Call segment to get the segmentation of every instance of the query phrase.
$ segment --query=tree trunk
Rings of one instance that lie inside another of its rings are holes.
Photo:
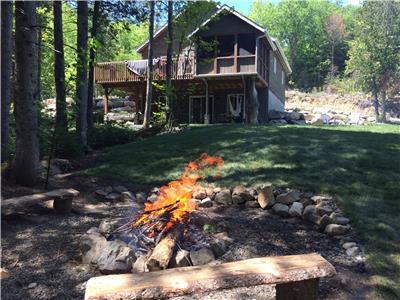
[[[377,123],[379,120],[379,106],[378,91],[377,87],[376,80],[377,79],[373,78],[373,90],[374,104],[373,102],[375,113],[375,119]]]
[[[143,124],[143,128],[148,128],[150,124],[151,111],[152,97],[152,90],[153,68],[153,45],[154,23],[154,1],[149,1],[150,14],[149,27],[149,32],[148,55],[148,65],[147,76],[146,97],[146,101],[144,117]]]
[[[37,15],[37,72],[36,93],[36,97],[38,105],[41,105],[42,96],[41,95],[41,86],[42,60],[42,27],[44,22],[43,21],[40,15]],[[37,4],[40,8],[41,3],[37,3]]]
[[[56,132],[67,132],[68,125],[66,107],[65,82],[65,73],[64,58],[63,41],[62,18],[62,1],[53,1],[54,25],[54,38],[55,60],[55,67],[54,72],[55,78],[56,100]]]
[[[385,123],[387,122],[386,115],[386,91],[387,90],[383,89],[382,94],[382,99],[381,103],[382,109],[382,122]]]
[[[172,77],[172,62],[173,40],[173,26],[172,22],[173,18],[173,1],[169,0],[168,3],[168,40],[166,62],[166,74],[167,96],[167,100],[168,114],[171,115],[172,113],[171,109],[172,107],[172,97],[173,99],[172,90],[172,85],[171,81]]]
[[[26,1],[15,1],[15,36],[16,84],[16,91],[14,103],[14,110],[16,126],[16,151],[13,166],[14,175],[18,184],[30,186],[34,184],[37,178],[37,174],[39,159],[38,120],[36,105],[37,63],[36,38],[36,2]]]
[[[85,1],[78,1],[77,24],[78,24],[77,41],[78,60],[77,67],[76,97],[78,109],[77,122],[76,126],[77,130],[77,137],[80,144],[86,151],[87,147],[87,108],[88,90],[87,67],[87,55],[88,33],[88,3]]]
[[[87,111],[87,122],[89,135],[93,129],[93,106],[94,84],[94,72],[95,50],[93,47],[90,47],[89,62],[88,88]],[[91,33],[91,37],[94,41],[97,36],[97,28],[99,25],[99,18],[101,1],[95,1],[94,4]]]
[[[9,133],[9,116],[11,92],[11,81],[12,59],[12,28],[13,24],[12,1],[3,1],[1,4],[1,146],[2,158],[3,162],[7,158]]]

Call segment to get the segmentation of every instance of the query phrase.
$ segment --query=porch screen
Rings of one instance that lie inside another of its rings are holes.
[[[223,36],[218,36],[217,39],[218,44],[217,45],[217,56],[220,57],[229,56],[233,56],[234,54],[234,35],[225,35]]]
[[[247,55],[254,55],[255,53],[255,45],[256,39],[255,34],[239,34],[238,37],[238,45],[239,51],[238,55],[240,56]]]

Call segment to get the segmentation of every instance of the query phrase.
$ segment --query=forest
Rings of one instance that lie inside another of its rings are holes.
[[[19,170],[31,170],[29,177],[15,176],[24,184],[32,182],[38,160],[47,156],[75,157],[97,148],[129,141],[131,135],[125,129],[103,121],[102,115],[94,112],[93,99],[105,94],[101,87],[93,83],[93,69],[97,61],[120,61],[140,58],[135,49],[146,40],[150,31],[154,32],[168,21],[175,27],[182,27],[182,20],[171,20],[182,11],[192,11],[192,15],[200,15],[211,6],[206,2],[175,1],[170,5],[164,1],[147,2],[103,1],[78,2],[74,1],[45,1],[26,3],[2,1],[2,162],[10,162],[17,174]],[[345,5],[338,1],[283,1],[278,2],[256,1],[251,5],[248,17],[265,27],[282,45],[293,71],[288,81],[289,88],[305,91],[322,90],[328,87],[348,92],[362,91],[368,94],[375,103],[376,115],[384,121],[386,103],[399,92],[400,56],[400,4],[396,1],[365,1],[360,5]],[[56,99],[56,114],[51,116],[45,113],[43,107],[46,99]],[[125,96],[123,92],[115,90],[114,95]]]

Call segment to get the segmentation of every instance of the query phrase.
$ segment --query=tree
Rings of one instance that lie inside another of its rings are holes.
[[[380,104],[382,109],[382,120],[386,122],[386,104],[388,92],[395,89],[391,89],[399,83],[400,75],[400,3],[395,1],[387,1],[381,2],[369,1],[365,1],[360,11],[356,28],[355,38],[350,47],[350,56],[346,72],[355,76],[358,82],[365,92],[370,92],[374,95],[375,101],[378,105],[378,94],[381,94]],[[378,117],[379,113],[376,104],[376,114]]]
[[[346,34],[345,26],[343,18],[339,15],[337,13],[333,12],[328,18],[326,22],[325,29],[327,33],[329,41],[331,45],[331,76],[333,77],[336,73],[335,69],[334,58],[335,52],[335,48],[344,38]]]
[[[92,20],[91,35],[91,41],[89,59],[89,64],[88,87],[87,111],[88,133],[92,132],[93,128],[93,106],[94,84],[94,65],[96,50],[95,48],[99,23],[101,3],[101,1],[95,1],[94,4]]]
[[[149,5],[150,12],[149,19],[149,32],[148,55],[147,77],[146,94],[146,99],[144,117],[143,124],[143,128],[148,128],[150,124],[151,111],[152,97],[152,90],[153,68],[153,46],[154,24],[154,12],[155,14],[154,5],[154,1],[149,0]]]
[[[77,18],[77,27],[78,31],[77,38],[77,47],[78,55],[76,85],[76,98],[78,110],[77,116],[76,129],[77,137],[80,144],[85,150],[87,147],[87,114],[88,84],[87,71],[88,69],[87,64],[88,62],[87,57],[88,35],[88,3],[85,1],[78,1]]]
[[[33,185],[37,178],[37,174],[39,158],[38,124],[36,104],[36,96],[37,68],[36,29],[37,25],[36,20],[36,2],[26,1],[15,1],[15,50],[16,72],[16,90],[14,102],[14,112],[16,124],[16,151],[13,166],[14,173],[17,183],[24,185]]]
[[[173,1],[169,0],[168,1],[168,10],[167,17],[168,35],[167,43],[166,68],[166,79],[167,97],[167,101],[168,113],[170,114],[171,105],[172,99],[172,62],[173,40],[174,40],[173,35]]]
[[[11,87],[12,56],[12,28],[13,24],[12,20],[13,16],[12,9],[12,1],[3,1],[1,4],[1,35],[2,39],[1,44],[1,110],[1,144],[2,160],[7,156],[7,154],[9,135],[9,113],[10,109]]]
[[[63,32],[62,19],[62,1],[53,1],[54,25],[54,54],[55,52],[54,74],[56,93],[56,132],[66,132],[68,129],[68,124],[66,106],[65,79],[64,54]]]

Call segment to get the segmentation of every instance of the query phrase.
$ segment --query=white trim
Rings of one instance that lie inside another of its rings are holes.
[[[283,50],[280,45],[279,41],[275,38],[272,38],[273,43],[276,45],[277,53],[279,54],[278,57],[280,59],[281,63],[284,67],[288,75],[290,75],[292,72],[292,70],[288,62]]]
[[[284,75],[285,73],[283,71],[282,69],[281,76],[281,82],[283,86],[285,83],[284,79]]]
[[[273,65],[274,72],[276,75],[277,69],[277,62],[275,54],[274,56]]]
[[[204,100],[202,99],[203,97],[205,101],[206,99],[206,95],[204,94],[200,95],[195,95],[189,96],[189,124],[195,124],[193,123],[192,122],[193,118],[192,114],[193,104],[193,100],[196,99]],[[208,98],[211,99],[212,103],[212,104],[213,109],[211,118],[212,122],[214,119],[214,95],[209,95]],[[203,116],[204,118],[204,115]],[[203,121],[204,123],[204,120]]]

